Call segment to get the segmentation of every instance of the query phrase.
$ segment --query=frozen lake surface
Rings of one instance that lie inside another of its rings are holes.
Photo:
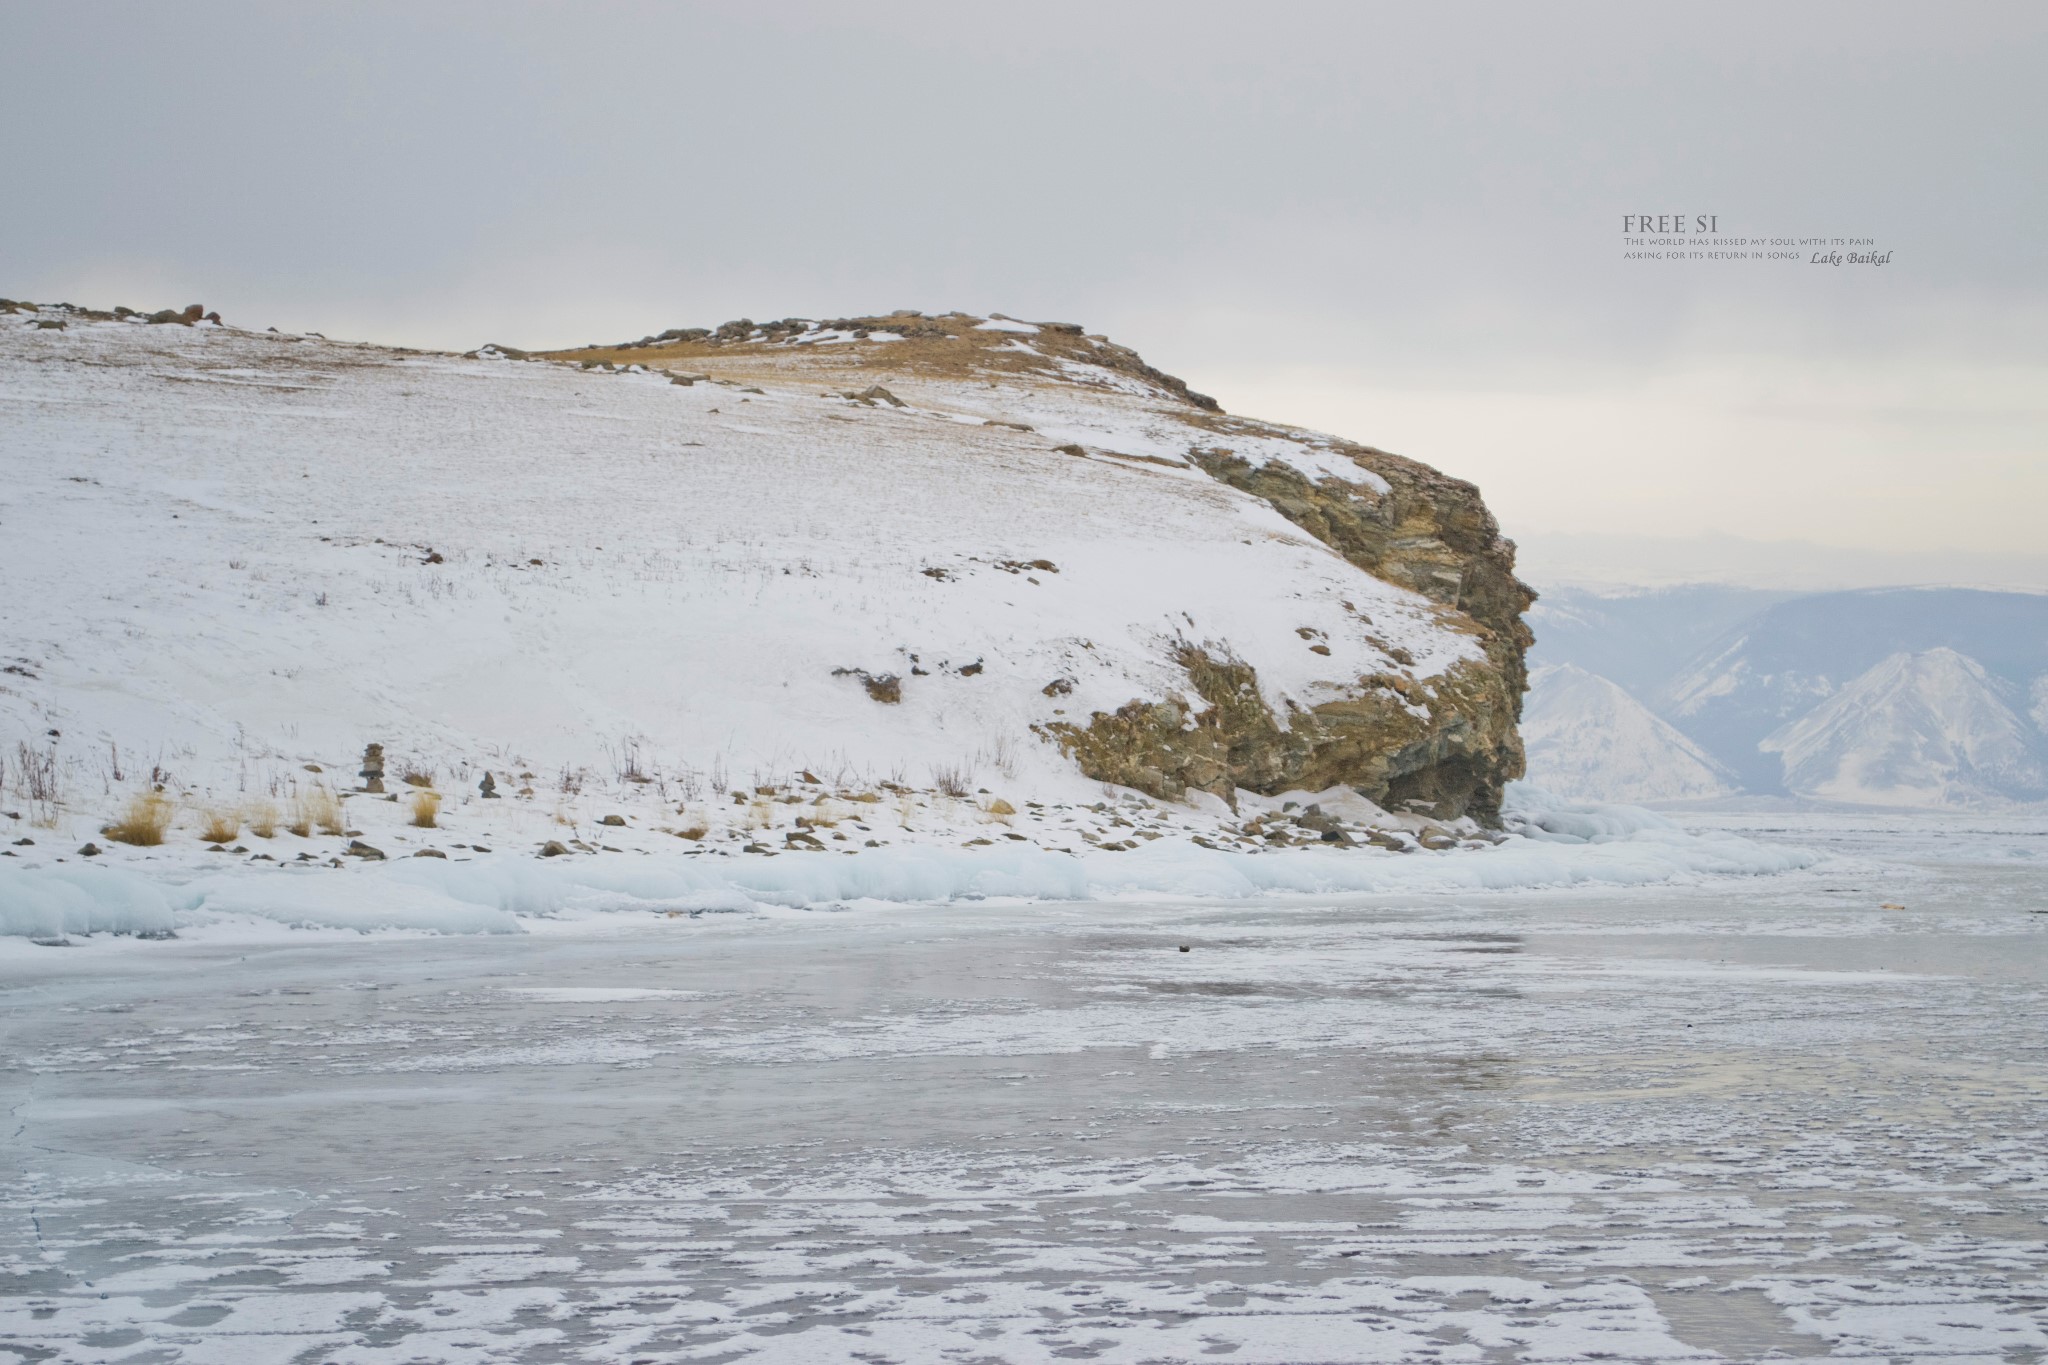
[[[2048,820],[1689,817],[1828,852],[1810,871],[1654,889],[1170,904],[1001,905],[688,917],[617,914],[528,923],[525,935],[436,937],[298,932],[0,948],[7,1148],[0,1362],[491,1362],[1462,1361],[1866,1358],[2025,1362],[2048,1356]]]

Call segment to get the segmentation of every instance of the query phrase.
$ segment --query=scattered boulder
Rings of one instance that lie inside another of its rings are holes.
[[[628,823],[622,816],[615,814],[607,814],[599,819],[598,824],[609,827],[625,827]]]
[[[551,857],[565,856],[570,854],[570,849],[559,841],[551,840],[543,844],[539,852],[538,856],[546,858]]]
[[[344,851],[347,855],[371,861],[386,860],[386,853],[358,839],[353,839]]]
[[[1325,835],[1341,829],[1341,823],[1333,817],[1324,812],[1319,804],[1312,804],[1295,817],[1295,823],[1303,828]]]
[[[95,857],[100,855],[102,851],[95,843],[89,841],[77,850],[78,856],[87,857]]]
[[[446,859],[447,855],[438,849],[424,848],[415,852],[412,856],[416,858],[431,858]]]

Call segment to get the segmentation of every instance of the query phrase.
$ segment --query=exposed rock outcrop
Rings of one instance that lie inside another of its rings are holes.
[[[1176,696],[1155,703],[1136,699],[1112,713],[1096,713],[1087,724],[1055,721],[1043,727],[1089,776],[1173,800],[1200,789],[1232,802],[1237,787],[1266,794],[1347,784],[1384,807],[1418,809],[1444,820],[1465,816],[1498,826],[1502,783],[1520,773],[1521,751],[1515,736],[1515,702],[1494,668],[1467,664],[1423,682],[1401,674],[1368,675],[1344,698],[1275,715],[1251,666],[1186,645],[1179,655],[1201,709]]]
[[[1487,825],[1496,824],[1504,782],[1522,776],[1525,756],[1517,728],[1527,684],[1526,652],[1534,638],[1522,617],[1536,593],[1513,575],[1515,547],[1501,532],[1475,486],[1409,459],[1370,447],[1336,443],[1373,481],[1326,477],[1315,482],[1297,469],[1273,461],[1257,467],[1223,446],[1193,452],[1194,461],[1220,481],[1253,494],[1362,569],[1455,610],[1477,627],[1492,670],[1461,670],[1455,684],[1431,690],[1425,704],[1432,722],[1427,735],[1404,739],[1393,752],[1376,751],[1355,732],[1342,743],[1309,745],[1323,772],[1333,764],[1342,779],[1381,803],[1429,800],[1445,818],[1470,813]],[[1377,712],[1369,689],[1356,699],[1315,708],[1350,720]],[[1403,726],[1365,726],[1391,743],[1403,735]],[[1244,782],[1253,790],[1272,790],[1259,782]]]

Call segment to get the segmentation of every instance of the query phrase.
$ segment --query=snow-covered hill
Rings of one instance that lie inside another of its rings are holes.
[[[1568,663],[1534,670],[1522,726],[1530,781],[1546,789],[1578,799],[1639,803],[1723,796],[1735,790],[1725,771],[1680,732],[1658,717],[1612,681]]]
[[[1761,748],[1782,756],[1785,786],[1795,793],[1837,801],[1905,806],[1983,806],[2048,797],[2048,771],[2041,760],[2037,736],[1999,693],[2003,690],[1979,663],[1950,649],[1892,655],[1858,676],[1810,712],[1766,738]]]
[[[219,326],[0,304],[0,815],[19,836],[0,852],[0,932],[183,927],[217,913],[356,927],[512,928],[515,914],[623,904],[670,913],[865,898],[1210,894],[1621,881],[1799,866],[1800,855],[1686,834],[1642,812],[1581,812],[1534,794],[1503,811],[1505,783],[1519,773],[1524,589],[1475,489],[1408,460],[1330,437],[1227,415],[1122,348],[1068,326],[959,315],[748,324],[561,357],[427,354]],[[169,820],[160,845],[133,839],[152,820]],[[369,744],[382,745],[383,780],[368,779]]]
[[[1075,796],[1095,789],[1051,735],[1135,702],[1209,709],[1189,677],[1191,659],[1240,666],[1273,716],[1374,696],[1423,735],[1442,686],[1486,672],[1485,629],[1456,608],[1362,571],[1258,498],[1227,486],[1189,460],[1189,449],[1231,439],[1183,420],[1211,415],[1160,385],[1110,369],[1075,377],[891,374],[902,395],[843,397],[805,375],[677,384],[667,374],[413,353],[213,327],[72,319],[61,329],[0,329],[5,381],[4,619],[10,667],[0,718],[26,737],[61,730],[67,755],[123,754],[211,785],[251,767],[341,763],[374,740],[422,769],[603,767],[605,754],[636,745],[642,761],[773,781],[803,769],[928,786],[935,771],[1000,773],[1013,792]],[[1389,486],[1332,440],[1268,427],[1233,439],[1237,455],[1329,477],[1347,468],[1363,498]],[[1220,770],[1200,784],[1228,797],[1231,775]],[[1015,348],[1025,323],[995,334]]]

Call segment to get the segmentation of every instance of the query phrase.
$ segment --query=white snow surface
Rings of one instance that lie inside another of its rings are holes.
[[[1369,671],[1403,672],[1376,644],[1408,650],[1424,679],[1479,653],[1426,599],[1360,572],[1267,507],[1190,469],[1056,453],[1068,441],[1183,460],[1194,433],[1149,396],[919,380],[913,409],[854,404],[809,388],[762,392],[547,363],[431,355],[223,328],[72,322],[63,330],[34,330],[9,317],[0,335],[0,664],[0,739],[61,733],[60,755],[119,753],[207,788],[258,763],[342,762],[372,738],[423,764],[544,768],[589,764],[628,738],[669,766],[900,772],[913,784],[1004,742],[1017,751],[1010,789],[1073,797],[1094,791],[1030,725],[1184,691],[1172,646],[1201,643],[1254,664],[1270,703],[1314,705]],[[904,678],[902,704],[881,706],[839,668]],[[963,411],[1038,429],[961,425]],[[1332,654],[1308,651],[1305,626]]]
[[[1725,771],[1693,742],[1609,679],[1569,663],[1533,670],[1521,724],[1531,781],[1562,795],[1587,800],[1641,803],[1723,796],[1735,790]]]
[[[2048,795],[2048,777],[2028,725],[2000,698],[1996,684],[1977,661],[1945,647],[1891,655],[1843,687],[1819,706],[1765,738],[1762,748],[1783,755],[1786,788],[1803,795],[1865,804],[1919,806],[1995,806]]]

